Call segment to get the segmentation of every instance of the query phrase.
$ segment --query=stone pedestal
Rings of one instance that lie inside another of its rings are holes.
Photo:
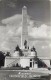
[[[35,52],[33,51],[31,51],[31,56],[35,56]]]
[[[15,51],[13,54],[13,57],[19,57],[19,51]]]

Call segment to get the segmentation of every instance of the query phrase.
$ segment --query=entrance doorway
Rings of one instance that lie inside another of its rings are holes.
[[[30,59],[30,68],[33,68],[34,66],[34,60],[32,59]]]

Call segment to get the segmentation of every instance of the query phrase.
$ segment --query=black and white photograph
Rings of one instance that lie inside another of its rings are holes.
[[[51,0],[0,0],[0,80],[51,80]]]

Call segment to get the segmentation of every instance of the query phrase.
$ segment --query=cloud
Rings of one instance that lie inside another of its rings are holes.
[[[28,33],[29,35],[32,36],[34,39],[35,37],[42,37],[42,38],[45,37],[45,38],[51,38],[51,29],[50,30],[48,29],[49,26],[47,26],[46,24],[41,24],[41,25],[39,25],[39,27],[37,27],[37,25],[35,26],[34,22],[35,23],[35,21],[33,20],[28,19],[28,31],[29,33]],[[2,23],[7,24],[9,30],[8,30],[8,35],[20,35],[21,34],[21,27],[22,27],[22,16],[20,14],[15,15],[9,18],[2,20]],[[12,27],[10,28],[10,27]],[[12,29],[10,30],[10,29]],[[38,22],[37,23],[38,23]],[[48,30],[49,30],[49,31]]]
[[[51,42],[49,45],[50,49],[51,47]]]
[[[13,8],[16,7],[15,3],[11,2],[8,4],[8,6]]]
[[[50,34],[51,31],[48,31],[48,26],[44,24],[42,24],[39,28],[35,27],[31,27],[34,25],[31,25],[35,23],[34,22],[30,22],[30,25],[28,27],[28,35],[32,37],[33,38],[51,38],[51,34],[50,36],[51,32]],[[21,35],[22,28],[22,24],[21,27],[20,25],[16,31],[15,35],[18,35],[16,36]],[[48,37],[48,35],[49,35],[49,36]]]
[[[51,26],[48,26],[47,33],[50,38],[51,38]]]
[[[46,46],[42,46],[42,49],[44,49],[48,48],[47,44]]]
[[[1,22],[4,24],[11,26],[16,26],[20,24],[22,20],[22,15],[18,14],[14,15],[10,17],[6,18],[8,19],[3,19]]]
[[[30,31],[29,35],[33,37],[43,37],[43,38],[48,36],[47,33],[47,25],[43,24],[38,28],[37,27],[31,28],[29,26]]]
[[[17,35],[20,35],[22,31],[22,27],[19,27],[16,32]]]
[[[9,36],[13,36],[14,35],[14,31],[10,29],[10,31],[9,29],[7,35]]]
[[[9,51],[10,50],[8,46],[7,45],[7,41],[3,41],[1,45],[1,50],[4,50]]]
[[[21,35],[22,27],[22,19],[21,15],[13,15],[15,16],[2,20],[2,23],[4,23],[8,26],[4,27],[6,26],[0,26],[0,50],[10,50],[12,47],[15,47],[11,45],[14,44],[12,43],[10,43],[15,40],[15,42],[17,45],[16,41],[17,41],[15,37],[13,36],[20,36]],[[51,38],[51,27],[50,27],[45,24],[40,24],[42,25],[38,27],[36,26],[35,28],[34,21],[35,20],[28,20],[28,31],[29,37],[34,38]],[[42,48],[45,48],[43,45]],[[11,46],[11,48],[9,47]],[[34,45],[35,45],[35,44],[34,43]],[[14,40],[13,40],[13,39],[14,39]]]

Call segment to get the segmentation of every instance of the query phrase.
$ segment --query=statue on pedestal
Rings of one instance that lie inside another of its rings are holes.
[[[27,41],[25,39],[24,46],[26,50],[27,48]]]

